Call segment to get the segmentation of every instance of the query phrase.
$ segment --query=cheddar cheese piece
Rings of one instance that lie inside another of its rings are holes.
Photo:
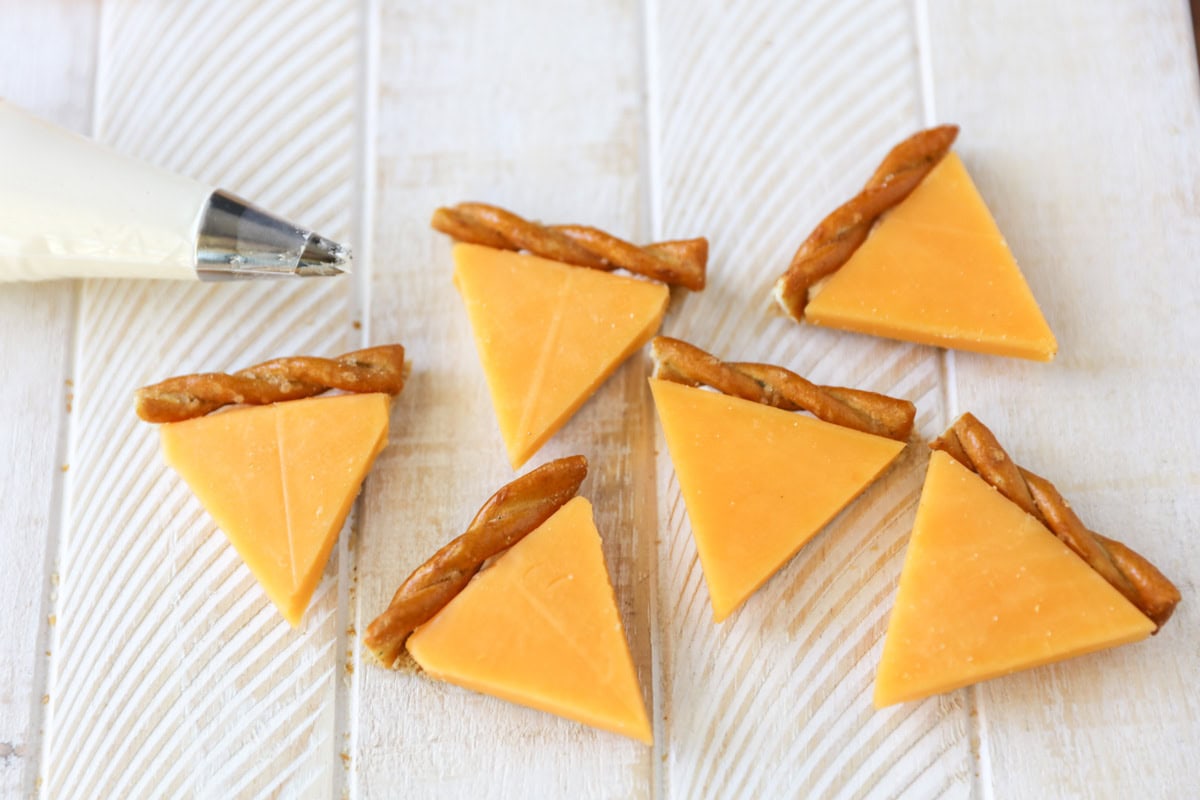
[[[806,319],[819,325],[938,346],[1044,361],[1052,360],[1058,345],[996,224],[960,159],[952,151],[930,172],[909,197],[883,216],[864,243],[812,298],[805,310]]]
[[[407,649],[420,666],[435,678],[649,743],[653,736],[620,618],[588,500],[577,496],[475,577],[446,607],[407,639]]]
[[[1146,638],[1156,625],[1040,523],[943,451],[932,454],[877,672],[874,701],[877,708],[945,692],[988,679]]]
[[[367,472],[387,441],[389,401],[387,394],[365,394],[314,398],[235,410],[161,426],[161,441],[166,461],[180,474],[237,550],[279,611],[294,626],[298,626],[322,574],[333,545]]]
[[[457,244],[453,249],[456,266],[454,280],[464,300],[508,455],[514,468],[521,466],[566,422],[615,369],[658,330],[669,296],[666,286],[535,257],[469,244]]]
[[[808,416],[672,382],[651,380],[652,392],[685,503],[717,623],[725,619],[849,503],[877,478],[904,448],[904,443],[824,422]]]

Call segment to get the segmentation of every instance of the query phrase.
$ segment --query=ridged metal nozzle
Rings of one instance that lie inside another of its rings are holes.
[[[214,281],[280,276],[318,277],[339,275],[348,270],[353,259],[349,248],[278,217],[223,190],[214,190],[202,215],[197,238],[196,269],[201,280]]]

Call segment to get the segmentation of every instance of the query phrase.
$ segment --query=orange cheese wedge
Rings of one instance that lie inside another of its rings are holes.
[[[1045,527],[945,452],[937,451],[932,454],[877,672],[874,699],[876,708],[926,697],[1006,674],[1142,639],[1154,632],[1155,625]]]
[[[454,280],[464,300],[508,455],[514,468],[521,466],[563,425],[624,360],[646,343],[659,327],[669,296],[666,286],[535,257],[469,244],[456,244],[453,251],[456,264]]]
[[[652,392],[685,503],[717,623],[725,619],[847,505],[871,484],[904,448],[904,443],[827,423],[808,416],[672,382],[651,380]]]
[[[445,608],[408,638],[407,649],[420,666],[435,678],[649,743],[653,739],[636,674],[619,616],[588,500],[577,496],[475,577]]]
[[[299,624],[324,569],[334,543],[367,472],[387,441],[389,398],[386,394],[364,394],[305,399],[265,406],[239,409],[161,426],[161,440],[165,459],[182,477],[221,528],[283,616],[295,627]]]
[[[806,306],[805,319],[819,325],[943,347],[1044,361],[1052,360],[1058,345],[1000,232],[960,159],[952,151],[931,171],[910,196],[883,217],[860,248],[834,273]]]

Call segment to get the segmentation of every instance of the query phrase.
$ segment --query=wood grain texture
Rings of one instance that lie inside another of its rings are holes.
[[[375,226],[371,326],[375,339],[401,339],[413,353],[414,373],[398,403],[391,445],[377,463],[366,493],[357,539],[356,631],[362,631],[412,569],[464,527],[487,496],[512,478],[461,299],[453,287],[449,240],[428,227],[436,206],[471,199],[493,202],[538,219],[582,222],[643,239],[639,152],[642,140],[638,25],[633,3],[587,2],[531,2],[518,9],[499,4],[428,2],[384,6],[381,21]],[[639,743],[412,674],[383,672],[360,649],[355,662],[354,791],[355,796],[558,797],[641,797],[650,794],[653,754]],[[554,457],[583,452],[592,465],[582,493],[593,501],[606,557],[642,684],[652,687],[649,605],[654,531],[651,430],[644,394],[645,367],[637,357],[610,380],[521,472]]]
[[[344,351],[350,330],[347,281],[213,285],[90,281],[82,285],[80,305],[67,529],[59,548],[60,585],[43,770],[49,796],[329,796],[341,767],[334,747],[335,681],[339,673],[336,580],[329,576],[319,587],[301,630],[292,631],[182,482],[161,463],[156,429],[135,419],[131,389],[171,374],[246,364],[283,353]],[[100,24],[95,135],[118,149],[231,189],[335,238],[349,233],[354,190],[354,90],[357,19],[353,3],[105,3]]]
[[[769,288],[807,233],[830,210],[855,192],[889,147],[924,123],[916,19],[909,3],[888,1],[796,6],[767,2],[701,6],[664,0],[651,5],[651,54],[658,72],[650,87],[655,123],[658,236],[686,230],[704,233],[713,239],[710,288],[675,307],[665,330],[728,359],[777,362],[821,383],[859,387],[909,398],[918,405],[918,436],[930,435],[945,424],[938,350],[797,325],[768,307]],[[969,795],[973,776],[965,692],[877,713],[870,702],[874,671],[927,456],[918,444],[725,623],[715,625],[670,457],[659,441],[660,546],[659,554],[667,797]]]
[[[1194,688],[1200,661],[1195,635],[1200,616],[1194,591],[1200,574],[1200,425],[1197,414],[1200,285],[1194,266],[1200,259],[1200,164],[1195,157],[1200,136],[1200,90],[1184,2],[1143,7],[1119,2],[1049,4],[1034,2],[942,3],[930,5],[932,63],[939,113],[963,126],[958,147],[1011,246],[1060,342],[1059,356],[1048,366],[961,354],[957,360],[958,411],[970,410],[991,426],[1016,460],[1055,481],[1087,524],[1142,551],[1181,587],[1183,603],[1161,634],[1148,641],[985,684],[978,688],[992,791],[996,797],[1105,796],[1183,797],[1194,794],[1200,775],[1194,753],[1200,738],[1200,700]],[[1021,40],[1019,59],[1010,46]]]
[[[658,0],[539,0],[501,7],[469,2],[166,2],[0,2],[0,67],[0,94],[79,130],[93,130],[122,149],[236,190],[335,237],[358,238],[357,283],[204,287],[102,282],[0,288],[0,373],[21,389],[0,395],[0,550],[0,796],[51,796],[891,797],[1192,796],[1199,782],[1200,700],[1195,696],[1200,427],[1196,419],[1200,233],[1200,90],[1185,3],[857,0],[837,4]],[[450,686],[375,668],[356,638],[412,567],[461,528],[493,489],[511,478],[451,268],[448,243],[426,226],[435,205],[470,199],[499,202],[538,219],[593,223],[638,240],[707,234],[713,245],[708,291],[677,292],[664,330],[728,357],[776,361],[818,380],[895,393],[918,403],[918,442],[935,434],[959,411],[976,411],[1022,462],[1055,480],[1089,524],[1142,550],[1180,583],[1185,600],[1165,632],[1149,641],[878,713],[870,708],[871,682],[928,456],[919,444],[725,624],[715,627],[672,466],[654,419],[641,355],[626,365],[532,462],[581,451],[592,459],[591,497],[657,733],[654,750]],[[185,487],[160,461],[155,430],[134,420],[129,390],[177,371],[245,364],[288,351],[337,352],[365,341],[407,344],[416,369],[392,416],[392,435],[301,631],[292,633]],[[894,140],[933,120],[961,123],[959,148],[1061,342],[1053,365],[958,354],[807,327],[774,316],[767,291],[813,223],[855,190]]]
[[[55,587],[52,564],[59,527],[67,421],[73,390],[68,384],[76,285],[59,281],[52,285],[4,286],[0,292],[0,373],[9,388],[0,402],[0,484],[6,492],[0,510],[0,614],[0,797],[20,796],[34,791],[40,747],[46,658],[50,637],[49,614]],[[4,0],[0,4],[0,35],[8,42],[38,41],[38,47],[0,47],[0,96],[74,130],[90,130],[92,103],[91,70],[95,52],[97,5],[57,1],[33,4]]]

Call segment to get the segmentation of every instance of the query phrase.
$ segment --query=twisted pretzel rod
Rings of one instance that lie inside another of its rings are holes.
[[[1022,509],[1036,518],[1161,628],[1170,617],[1181,596],[1177,588],[1155,567],[1143,557],[1123,544],[1088,530],[1052,483],[1012,462],[992,432],[968,412],[930,444],[931,449],[942,450],[976,473]]]
[[[620,268],[672,285],[678,285],[697,291],[705,288],[708,245],[706,238],[661,242],[639,247],[592,227],[576,225],[544,226],[497,207],[480,203],[461,203],[453,207],[437,208],[431,222],[432,227],[460,241],[509,250],[525,250],[536,255],[574,265],[607,271]]]
[[[813,231],[796,252],[787,270],[776,283],[773,294],[780,307],[794,320],[800,321],[803,317],[809,291],[814,284],[843,266],[865,240],[871,228],[880,215],[906,198],[950,149],[958,133],[958,126],[945,125],[918,132],[903,141],[891,150],[860,192],[826,217]]]
[[[587,460],[582,456],[572,456],[550,462],[507,484],[486,501],[464,533],[443,547],[409,576],[398,588],[387,609],[370,624],[363,642],[385,667],[393,668],[408,635],[417,627],[432,618],[463,589],[485,561],[515,544],[543,523],[576,494],[587,473]]]
[[[260,405],[313,396],[331,389],[360,393],[379,392],[395,395],[403,389],[407,373],[403,346],[396,344],[378,346],[348,353],[333,359],[306,356],[279,358],[258,364],[232,374],[210,373],[174,377],[154,385],[140,388],[135,393],[137,414],[145,421],[157,423],[174,422],[202,416],[228,404]]]
[[[654,362],[653,377],[693,386],[708,385],[726,394],[788,411],[804,410],[827,422],[901,441],[906,441],[912,431],[916,407],[910,402],[871,392],[840,387],[819,386],[784,368],[767,364],[727,363],[692,345],[676,339],[658,336],[651,342],[651,355]]]

